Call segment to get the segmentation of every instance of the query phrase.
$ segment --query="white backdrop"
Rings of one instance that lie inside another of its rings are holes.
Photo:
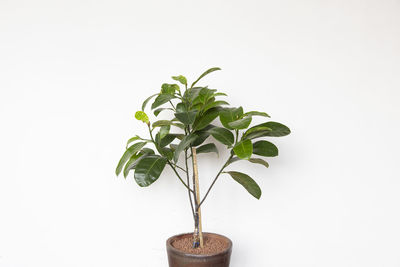
[[[191,216],[185,189],[169,170],[150,188],[139,188],[130,176],[127,180],[115,177],[114,171],[127,139],[135,134],[147,135],[145,126],[132,117],[146,96],[158,91],[162,83],[170,81],[170,76],[182,74],[192,80],[209,67],[220,66],[223,70],[204,79],[204,83],[228,93],[231,105],[241,105],[247,110],[263,110],[292,129],[291,136],[274,139],[280,150],[280,156],[270,160],[270,169],[238,162],[229,169],[247,172],[260,184],[264,195],[257,201],[228,176],[221,177],[203,208],[204,230],[228,235],[234,243],[231,267],[299,266],[350,267],[400,266],[400,172],[399,168],[400,64],[400,4],[399,0],[373,1],[340,0],[336,1],[101,1],[0,0],[0,267],[8,267],[167,266],[165,240],[171,235],[192,230]],[[203,192],[227,154],[219,156],[200,156],[200,178]]]

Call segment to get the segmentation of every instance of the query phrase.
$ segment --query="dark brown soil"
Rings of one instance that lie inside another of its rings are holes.
[[[173,247],[177,249],[186,253],[195,254],[207,255],[216,254],[228,248],[228,243],[220,239],[205,236],[204,239],[204,244],[203,248],[193,248],[192,245],[193,238],[192,236],[188,236],[174,241],[172,244]]]

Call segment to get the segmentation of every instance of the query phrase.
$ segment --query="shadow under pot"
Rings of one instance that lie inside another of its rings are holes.
[[[225,236],[213,233],[203,233],[204,244],[204,248],[192,248],[192,243],[193,233],[188,233],[186,234],[181,234],[170,237],[166,242],[169,266],[170,267],[229,267],[231,253],[232,251],[232,241]]]

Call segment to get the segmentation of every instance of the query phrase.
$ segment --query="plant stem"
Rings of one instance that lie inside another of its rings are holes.
[[[196,152],[196,148],[192,147],[191,148],[192,154],[193,174],[193,178],[195,206],[195,227],[193,236],[194,238],[193,243],[193,247],[196,248],[200,246],[202,249],[203,245],[202,222],[201,217],[201,210],[199,206],[200,200],[199,180],[198,173],[197,156]]]
[[[186,172],[187,184],[190,189],[189,169],[188,167],[187,152],[187,148],[185,151],[185,160]],[[191,209],[192,211],[193,218],[195,221],[195,214],[192,198],[190,192],[190,190],[188,190],[188,195],[190,202]]]
[[[200,207],[207,197],[212,188],[220,175],[224,169],[227,165],[229,161],[233,156],[234,155],[231,155],[219,171],[214,179],[212,183],[208,189],[204,197],[203,198],[203,199],[198,206],[200,209]]]
[[[194,191],[187,186],[189,185],[186,185],[186,184],[180,176],[176,169],[174,167],[172,163],[168,160],[167,162],[173,170],[179,179],[182,183],[190,192],[194,193]]]

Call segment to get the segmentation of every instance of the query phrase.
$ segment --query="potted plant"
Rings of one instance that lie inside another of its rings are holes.
[[[280,123],[271,121],[251,126],[252,117],[257,116],[269,118],[268,113],[256,111],[244,112],[243,107],[230,107],[226,101],[219,99],[227,95],[205,86],[199,86],[198,82],[209,73],[219,70],[221,68],[211,68],[205,72],[189,86],[187,80],[184,76],[173,76],[172,79],[180,83],[162,84],[161,91],[149,97],[143,102],[141,111],[136,111],[135,118],[146,124],[149,132],[149,138],[134,136],[128,140],[126,149],[116,168],[117,176],[122,172],[126,179],[130,171],[134,170],[134,179],[140,187],[147,187],[157,180],[166,166],[171,168],[182,185],[186,188],[194,222],[194,233],[177,235],[167,239],[167,250],[170,267],[201,266],[225,267],[229,266],[232,243],[228,238],[221,235],[210,233],[203,233],[202,228],[201,208],[206,200],[211,190],[221,175],[228,175],[241,185],[254,197],[258,199],[261,197],[261,189],[253,179],[242,172],[225,169],[236,161],[243,160],[268,167],[268,163],[262,158],[253,156],[270,157],[278,156],[278,148],[272,143],[263,139],[267,137],[287,136],[290,132],[289,128]],[[202,199],[200,196],[197,154],[218,152],[215,142],[223,143],[230,152],[228,157],[223,165],[216,174],[214,179]],[[162,112],[171,112],[171,120],[159,120],[151,122],[145,111],[147,104],[153,99],[151,110],[156,117]],[[212,123],[219,117],[220,122],[218,126]]]

